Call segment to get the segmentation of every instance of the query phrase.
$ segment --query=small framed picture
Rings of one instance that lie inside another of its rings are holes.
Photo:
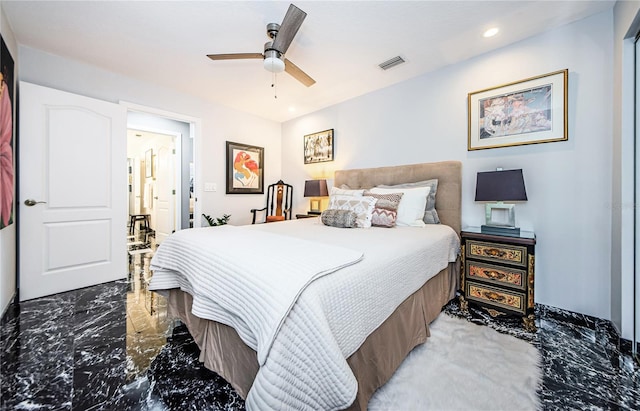
[[[568,87],[568,71],[567,69],[487,89],[469,93],[468,98],[468,151],[549,142],[563,141],[568,139],[567,113]]]
[[[148,149],[145,153],[145,177],[149,178],[153,177],[153,156],[152,149]]]
[[[330,129],[304,136],[304,164],[308,164],[321,162],[332,161],[334,160],[334,129]]]
[[[264,194],[263,184],[264,180],[264,148],[255,146],[227,141],[226,146],[227,151],[226,158],[226,194]]]

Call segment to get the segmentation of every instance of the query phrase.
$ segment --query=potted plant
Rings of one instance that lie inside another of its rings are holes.
[[[223,214],[223,217],[215,218],[215,219],[210,216],[203,213],[202,215],[206,220],[210,226],[217,226],[224,225],[228,224],[229,218],[230,220],[231,215],[225,214]]]

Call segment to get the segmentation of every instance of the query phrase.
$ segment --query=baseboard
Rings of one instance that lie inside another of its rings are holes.
[[[14,318],[14,315],[10,315],[11,312],[11,314],[15,314],[14,310],[18,309],[17,301],[18,295],[16,291],[10,299],[8,304],[4,307],[3,306],[2,315],[0,318],[0,324],[5,324],[8,319],[9,316]]]
[[[632,349],[633,345],[632,341],[626,339],[621,337],[620,340],[619,349],[623,354],[628,355],[633,355],[633,353]],[[636,341],[636,353],[640,353],[640,341]]]

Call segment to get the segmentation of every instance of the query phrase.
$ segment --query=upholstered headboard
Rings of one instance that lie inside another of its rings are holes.
[[[339,187],[344,184],[353,189],[362,188],[370,188],[380,184],[389,185],[422,181],[430,179],[438,179],[435,207],[442,224],[450,225],[459,235],[461,230],[461,192],[462,164],[458,161],[444,161],[440,162],[363,169],[339,170],[335,172],[334,186]]]

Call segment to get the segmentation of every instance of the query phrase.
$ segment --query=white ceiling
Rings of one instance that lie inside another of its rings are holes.
[[[285,56],[318,82],[308,89],[284,72],[276,76],[277,100],[272,85],[273,74],[262,69],[262,60],[211,61],[205,54],[245,52],[262,52],[264,42],[268,41],[265,26],[271,22],[281,23],[290,2],[274,1],[30,1],[0,0],[3,9],[18,43],[190,94],[266,118],[281,122],[467,59],[613,7],[615,1],[295,1],[308,15]],[[399,54],[408,62],[384,72],[378,64]],[[498,35],[488,39],[481,34],[493,25],[501,28]]]

